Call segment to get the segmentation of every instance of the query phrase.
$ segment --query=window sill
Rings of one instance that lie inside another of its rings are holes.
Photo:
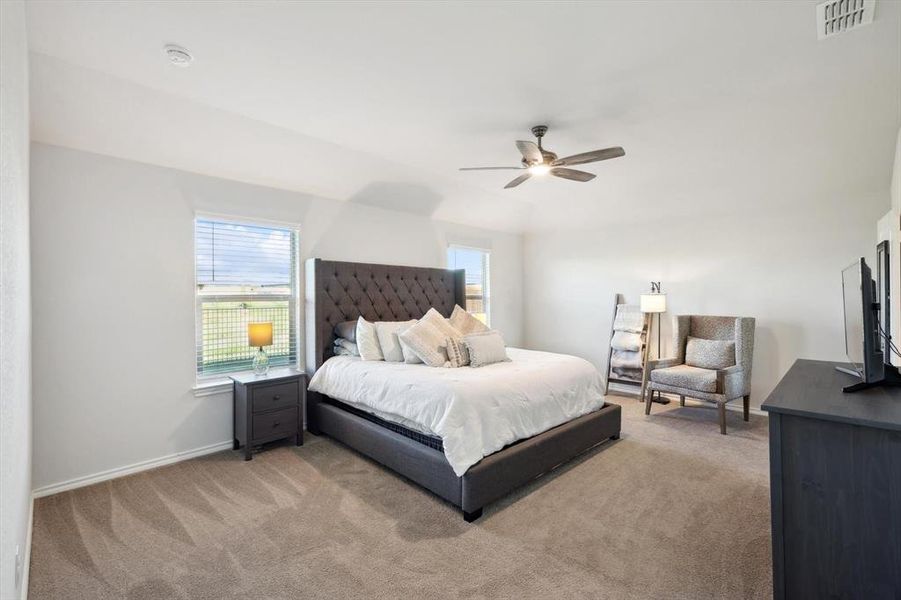
[[[233,388],[233,383],[231,379],[227,378],[218,378],[216,379],[199,381],[193,386],[192,390],[195,397],[201,397],[213,395],[217,395],[231,392]]]

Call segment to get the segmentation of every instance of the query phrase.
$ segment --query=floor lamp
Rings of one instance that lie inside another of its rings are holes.
[[[661,323],[660,318],[662,313],[666,312],[666,294],[661,292],[661,286],[660,282],[651,282],[651,293],[647,294],[642,294],[640,298],[640,306],[641,312],[657,316],[657,349],[656,360],[661,358]],[[652,391],[652,401],[662,404],[669,404],[669,399],[663,397],[659,391]]]

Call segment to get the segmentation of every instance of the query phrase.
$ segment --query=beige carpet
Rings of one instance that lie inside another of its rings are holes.
[[[31,599],[60,598],[445,598],[770,598],[771,580],[766,418],[755,416],[746,424],[737,412],[728,413],[729,436],[720,436],[714,409],[656,405],[649,419],[634,399],[610,397],[624,406],[623,439],[604,445],[486,509],[482,519],[467,525],[458,510],[327,438],[308,437],[305,447],[280,446],[259,454],[247,464],[236,453],[224,452],[35,501],[30,590]]]

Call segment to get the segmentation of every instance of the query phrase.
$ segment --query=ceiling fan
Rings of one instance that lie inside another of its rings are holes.
[[[614,147],[577,154],[562,158],[558,158],[557,154],[542,148],[542,137],[546,134],[548,127],[544,125],[533,126],[531,130],[537,139],[537,143],[529,141],[517,141],[516,145],[522,155],[521,166],[511,167],[477,167],[461,168],[460,171],[489,170],[522,170],[527,171],[508,183],[504,189],[515,187],[534,176],[550,175],[581,182],[588,182],[597,176],[588,172],[572,169],[566,167],[594,162],[620,157],[626,155],[622,147]]]

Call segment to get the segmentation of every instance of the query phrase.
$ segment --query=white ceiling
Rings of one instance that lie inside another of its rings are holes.
[[[30,2],[28,8],[32,69],[32,127],[35,140],[345,200],[354,200],[489,228],[519,231],[622,223],[711,212],[739,215],[762,210],[803,210],[875,190],[888,190],[895,137],[901,122],[901,3],[880,0],[873,25],[817,42],[813,2],[386,3]],[[530,138],[529,127],[540,122],[551,126],[544,145],[562,155],[616,145],[626,148],[626,157],[585,167],[599,176],[587,184],[554,179],[533,180],[514,190],[501,189],[515,172],[457,172],[460,166],[515,165],[519,157],[512,141]],[[194,52],[195,63],[185,70],[168,65],[161,51],[165,42],[179,43]]]

